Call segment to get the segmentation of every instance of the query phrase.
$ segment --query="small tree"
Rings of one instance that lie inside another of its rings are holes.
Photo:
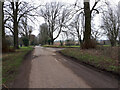
[[[24,46],[29,46],[29,39],[27,37],[23,37],[22,39]]]
[[[40,25],[39,32],[39,43],[43,45],[48,43],[49,38],[48,33],[49,33],[48,30],[48,25],[46,23],[42,23],[44,24]]]

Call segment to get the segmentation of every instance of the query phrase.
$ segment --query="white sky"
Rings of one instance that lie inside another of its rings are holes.
[[[28,0],[28,2],[32,2],[32,4],[37,5],[44,4],[48,2],[58,1],[61,2],[67,3],[74,4],[76,0]],[[43,23],[44,23],[44,19],[41,17],[36,18],[39,20],[35,22],[36,23],[32,25],[35,29],[33,32],[33,34],[37,36],[39,33],[38,28],[39,30],[39,25]],[[100,24],[100,16],[98,15],[94,18],[97,20],[93,21],[97,24],[95,25],[98,25]],[[116,5],[118,5],[118,3],[120,0],[109,0],[113,6]],[[90,0],[90,3],[91,7],[93,3],[94,5],[94,1],[96,0]],[[60,40],[61,38],[61,36],[59,36],[57,40]],[[83,1],[83,0],[79,0],[81,4]],[[98,4],[100,5],[103,3],[101,2]],[[104,39],[105,39],[105,37],[101,38]],[[106,0],[101,0],[104,1]],[[35,24],[36,24],[36,25],[35,26]]]

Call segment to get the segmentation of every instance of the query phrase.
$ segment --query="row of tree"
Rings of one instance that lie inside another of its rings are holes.
[[[28,21],[29,18],[29,21],[34,22],[31,18],[37,19],[34,17],[38,16],[43,17],[45,21],[45,23],[40,26],[40,30],[39,38],[41,42],[39,43],[47,44],[45,43],[54,44],[54,41],[63,33],[68,37],[69,35],[75,37],[77,36],[79,42],[82,47],[83,48],[87,49],[96,47],[96,43],[95,41],[97,37],[102,35],[102,34],[106,34],[111,43],[112,46],[115,46],[118,39],[119,41],[120,39],[120,37],[118,36],[120,32],[120,12],[119,14],[120,7],[116,6],[116,8],[113,8],[110,4],[109,2],[105,2],[105,9],[100,6],[98,8],[98,2],[99,4],[100,0],[95,0],[95,2],[92,7],[91,5],[90,7],[90,0],[84,0],[84,6],[82,6],[79,2],[79,0],[76,0],[75,4],[68,4],[57,2],[53,2],[47,3],[44,5],[40,5],[36,7],[27,2],[19,0],[16,2],[13,0],[10,1],[0,2],[2,6],[2,48],[3,52],[5,52],[9,51],[9,49],[6,40],[6,31],[8,31],[9,30],[12,34],[14,38],[14,48],[17,49],[19,48],[19,37],[25,37],[26,41],[28,38],[28,42],[30,40],[30,36],[33,29],[32,26],[28,25],[27,21]],[[102,24],[99,29],[94,28],[94,26],[95,26],[93,22],[96,14],[101,14],[102,16]],[[102,30],[104,30],[104,33],[102,33],[101,29]],[[82,38],[83,35],[83,40]],[[91,6],[91,10],[90,8]],[[39,11],[38,9],[39,7]]]
[[[103,9],[102,6],[97,6],[100,1],[101,0],[95,0],[95,2],[91,7],[90,5],[90,0],[84,0],[84,7],[81,7],[77,0],[75,4],[73,5],[67,5],[63,3],[56,2],[46,3],[46,5],[42,7],[41,7],[39,15],[43,17],[45,20],[45,24],[42,24],[40,27],[40,38],[41,42],[45,42],[42,44],[46,44],[48,42],[46,41],[51,41],[51,44],[53,44],[55,39],[62,33],[65,33],[67,37],[68,35],[68,34],[72,36],[73,35],[74,37],[77,36],[78,40],[82,47],[83,48],[87,49],[96,47],[96,41],[95,41],[99,36],[106,35],[110,41],[112,46],[115,46],[117,42],[117,41],[120,37],[118,36],[120,32],[120,15],[119,10],[120,10],[119,6],[117,6],[114,8],[111,6],[109,2],[105,2],[105,5]],[[99,27],[98,29],[94,28],[94,24],[93,22],[96,14],[101,14],[102,17],[101,22],[102,23]],[[92,8],[91,9],[89,8],[92,7]],[[101,31],[104,30],[104,32]],[[83,40],[82,38],[83,35]]]

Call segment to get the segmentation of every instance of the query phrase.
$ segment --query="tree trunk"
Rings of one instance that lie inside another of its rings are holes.
[[[90,10],[90,6],[89,2],[84,2],[84,6],[85,18],[85,28],[84,37],[84,41],[88,41],[90,39],[91,33],[91,19]]]
[[[54,45],[54,42],[53,35],[52,33],[51,40],[51,45]]]
[[[17,23],[14,23],[14,47],[15,49],[19,49],[18,42],[18,32]]]
[[[83,43],[82,48],[85,49],[94,48],[94,46],[91,39],[91,15],[90,6],[89,2],[84,2],[84,6],[85,18],[85,29]]]
[[[79,45],[83,45],[81,44],[83,43],[80,36],[79,38]]]
[[[80,45],[82,45],[81,34],[80,36],[79,28],[77,28],[77,33],[79,44]]]
[[[4,2],[2,2],[2,51],[3,53],[8,52],[9,52],[9,48],[6,41],[5,35],[4,22],[4,13],[3,8]]]
[[[78,32],[78,37],[79,45],[82,45],[82,42],[81,37]]]
[[[114,40],[110,40],[111,46],[113,46],[111,47],[116,46],[116,41]]]
[[[51,28],[52,32],[51,35],[52,33],[51,38],[51,44],[54,45],[54,38],[53,38],[54,26],[52,22],[52,27]]]
[[[14,21],[14,47],[15,49],[19,49],[18,38],[18,26],[17,17],[18,7],[18,3],[17,1],[15,7],[16,5],[16,10],[14,7],[14,2],[12,2],[13,4],[13,9]]]
[[[120,47],[120,38],[119,36],[119,40],[118,43]]]
[[[52,38],[51,43],[53,46],[54,44],[54,40]]]

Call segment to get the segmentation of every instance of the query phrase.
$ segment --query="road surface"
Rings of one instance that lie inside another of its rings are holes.
[[[14,83],[14,88],[23,88],[21,87],[28,88],[117,88],[118,86],[118,80],[115,78],[106,74],[101,73],[94,70],[83,65],[77,63],[65,57],[55,53],[55,51],[59,50],[61,49],[45,48],[38,46],[36,46],[32,56],[32,59],[28,61],[30,61],[31,62],[24,65],[27,67],[26,70],[25,72],[23,67],[22,71],[23,69],[22,73],[24,74],[19,74],[16,81]],[[21,81],[20,78],[23,79],[21,78],[25,79]],[[29,64],[31,65],[29,66],[28,64]],[[27,85],[24,84],[28,83],[27,84]],[[26,75],[27,73],[27,77]],[[24,78],[25,77],[27,78]]]

